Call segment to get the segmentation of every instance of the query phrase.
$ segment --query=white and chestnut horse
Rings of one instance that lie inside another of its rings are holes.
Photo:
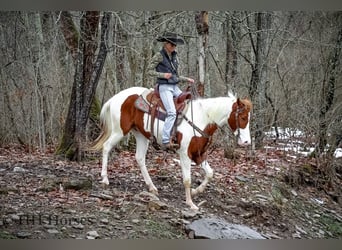
[[[207,161],[207,150],[213,135],[218,127],[228,124],[230,128],[238,138],[238,145],[249,145],[251,141],[249,128],[250,112],[252,108],[252,104],[249,100],[236,98],[231,94],[227,97],[223,97],[199,99],[192,100],[189,104],[193,106],[188,108],[182,121],[177,127],[177,141],[180,146],[177,152],[180,158],[180,162],[185,190],[186,204],[193,209],[199,209],[193,202],[191,196],[203,191],[208,182],[213,176],[213,171]],[[151,132],[150,115],[136,108],[134,104],[137,98],[148,89],[141,87],[133,87],[124,90],[115,95],[105,103],[102,108],[100,116],[102,129],[101,133],[94,143],[92,149],[99,150],[103,149],[102,169],[101,173],[102,183],[109,184],[107,173],[108,156],[112,148],[126,135],[131,131],[136,139],[136,152],[135,156],[141,172],[150,192],[157,193],[157,189],[151,179],[145,164],[145,158],[151,136]],[[195,189],[191,189],[191,165],[192,161],[201,166],[205,172],[205,178],[201,184]],[[161,133],[164,122],[160,121],[155,123],[153,135],[157,135],[157,142],[161,144]]]

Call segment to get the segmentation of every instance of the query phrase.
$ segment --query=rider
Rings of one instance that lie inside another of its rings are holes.
[[[148,72],[150,76],[157,77],[157,83],[161,99],[166,110],[166,117],[162,134],[162,148],[165,150],[174,150],[180,146],[172,143],[170,139],[172,129],[176,119],[176,110],[173,99],[179,96],[182,92],[178,86],[179,81],[186,81],[194,84],[194,79],[188,77],[180,76],[178,73],[178,64],[177,53],[175,50],[177,45],[184,45],[184,40],[177,33],[166,32],[155,40],[163,42],[163,46],[160,52],[155,54],[152,58],[148,68]]]

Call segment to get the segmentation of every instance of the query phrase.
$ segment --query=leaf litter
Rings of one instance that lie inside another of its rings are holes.
[[[233,160],[225,158],[223,149],[214,149],[209,156],[208,160],[214,171],[214,177],[203,193],[193,198],[195,203],[200,204],[200,212],[190,216],[184,200],[184,190],[179,162],[176,155],[168,155],[165,165],[162,161],[163,154],[150,149],[147,156],[147,165],[153,181],[159,191],[157,199],[148,193],[139,169],[135,161],[134,152],[124,150],[113,153],[109,162],[108,170],[110,186],[103,186],[100,182],[101,154],[96,155],[95,160],[89,160],[79,163],[59,159],[51,152],[42,152],[38,150],[28,151],[18,146],[0,148],[0,238],[56,239],[60,238],[95,239],[116,238],[120,239],[135,238],[162,239],[189,238],[184,226],[197,218],[214,216],[222,218],[229,222],[250,226],[267,238],[274,239],[309,238],[342,238],[341,204],[339,199],[335,200],[321,187],[304,181],[311,176],[304,176],[302,182],[298,183],[291,176],[295,169],[312,164],[311,159],[306,157],[292,158],[289,151],[272,148],[256,151],[255,157],[247,157],[244,151],[239,152],[239,158]],[[203,171],[197,166],[192,166],[192,186],[198,186],[203,178]]]

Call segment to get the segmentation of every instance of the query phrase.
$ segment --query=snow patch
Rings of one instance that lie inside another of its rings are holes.
[[[278,139],[283,141],[276,144],[278,145],[274,146],[266,146],[265,148],[280,150],[282,150],[291,153],[291,152],[305,156],[309,156],[314,150],[315,149],[313,145],[308,145],[300,138],[304,138],[306,136],[304,132],[298,129],[290,128],[278,128],[279,137],[280,138]],[[276,132],[274,127],[272,127],[270,131],[266,132],[265,133],[265,134],[267,138],[272,139],[276,138]],[[334,158],[338,158],[342,157],[342,148],[337,148],[334,154]]]

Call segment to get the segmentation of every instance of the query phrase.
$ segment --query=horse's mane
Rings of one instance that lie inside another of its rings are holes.
[[[228,91],[228,97],[230,98],[237,99],[236,94],[232,93],[234,92]]]
[[[244,104],[248,111],[252,110],[253,106],[252,102],[246,97],[242,98],[239,98],[242,103]],[[234,103],[238,98],[236,94],[229,90],[226,97],[231,98]],[[215,99],[226,98],[223,96],[219,97],[213,98],[207,98],[199,97],[194,100],[200,101],[199,102],[200,104],[202,101],[206,101],[208,99]]]

